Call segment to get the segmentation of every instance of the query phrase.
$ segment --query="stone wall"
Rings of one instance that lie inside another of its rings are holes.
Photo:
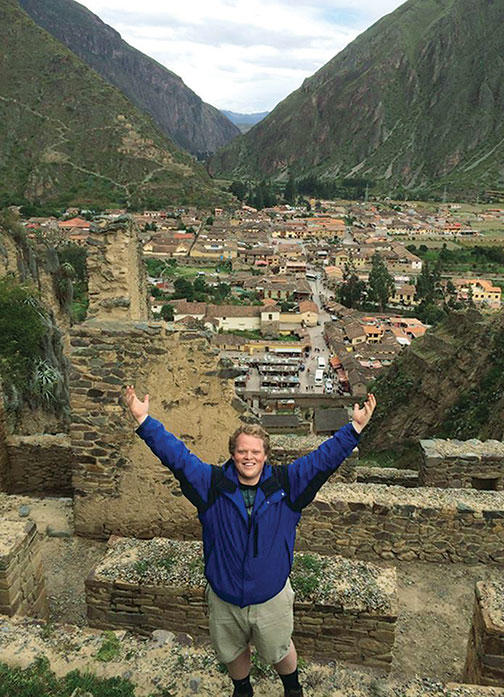
[[[159,419],[192,450],[207,462],[218,463],[227,459],[227,437],[239,424],[237,412],[231,406],[233,391],[230,381],[220,378],[215,355],[203,337],[183,341],[178,333],[168,333],[163,322],[103,322],[92,320],[73,328],[71,336],[71,399],[72,419],[70,434],[75,457],[74,475],[75,529],[78,534],[106,538],[111,534],[140,537],[171,536],[193,539],[199,537],[199,524],[194,507],[182,496],[177,481],[135,434],[135,425],[124,402],[124,385],[135,384],[139,398],[150,393],[150,413]]]
[[[504,687],[504,583],[478,582],[475,589],[475,600],[472,624],[470,632],[464,677],[465,682]]]
[[[0,381],[0,490],[5,492],[7,483],[8,462],[7,439],[7,426],[5,418],[4,404],[3,399],[3,394]]]
[[[487,492],[456,489],[414,489],[393,486],[327,483],[322,489],[313,503],[305,509],[298,531],[298,548],[328,554],[341,554],[351,558],[443,562],[504,564],[504,492]]]
[[[314,435],[309,435],[305,436],[288,434],[284,435],[271,435],[270,441],[271,451],[271,461],[276,464],[289,464],[298,458],[308,454],[321,445],[328,438]],[[356,466],[358,462],[359,454],[358,448],[355,448],[351,455],[346,459],[338,469],[331,477],[331,481],[341,481],[350,482],[355,481],[355,476]]]
[[[202,574],[202,545],[198,542],[184,542],[162,539],[146,541],[115,539],[103,561],[94,569],[86,580],[86,596],[90,626],[106,629],[127,629],[143,634],[150,634],[154,629],[162,628],[177,632],[188,632],[193,636],[207,636],[208,620],[204,596],[205,580]],[[304,555],[296,555],[292,576],[292,586],[300,588],[301,598],[296,597],[294,639],[299,652],[319,658],[334,658],[360,664],[380,666],[386,669],[390,666],[397,614],[396,578],[394,569],[379,569],[370,564],[310,555],[310,569],[314,562],[324,566],[316,589],[303,598],[302,590],[308,567],[303,564]]]
[[[474,439],[465,441],[434,439],[432,440],[420,440],[420,445],[422,452],[422,460],[419,472],[419,485],[446,488],[471,488],[481,490],[489,490],[504,491],[504,443],[495,440],[481,441]]]
[[[418,487],[418,472],[410,469],[400,469],[388,467],[376,467],[358,466],[355,471],[354,481],[358,483],[373,484],[382,484],[390,486],[414,487]]]
[[[47,616],[48,610],[47,606],[40,548],[40,540],[35,523],[16,520],[1,520],[0,525],[0,614],[11,616],[15,614],[42,617]]]
[[[30,493],[40,495],[72,496],[72,478],[73,454],[69,438],[64,435],[41,435],[39,436],[10,436],[7,441],[8,464],[4,490],[11,494]]]
[[[146,276],[141,254],[141,245],[138,235],[138,228],[130,216],[123,216],[111,222],[103,222],[103,226],[93,224],[87,241],[88,256],[87,260],[89,299],[88,317],[106,320],[146,320],[148,316]]]

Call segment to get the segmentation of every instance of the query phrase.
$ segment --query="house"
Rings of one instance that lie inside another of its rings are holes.
[[[367,339],[366,333],[363,327],[360,323],[356,322],[350,322],[343,327],[344,335],[348,342],[353,346],[359,345],[361,343],[366,343]]]
[[[471,296],[474,303],[481,306],[494,310],[500,309],[501,305],[501,288],[493,285],[489,280],[479,278],[472,279],[457,278],[452,281],[457,290],[457,294],[460,299],[466,300]]]
[[[318,319],[319,307],[312,301],[306,300],[299,303],[299,313],[301,316],[301,320],[305,327],[313,327],[317,325]]]
[[[389,299],[389,304],[396,304],[408,306],[414,305],[418,304],[415,299],[416,287],[410,284],[403,284],[395,287],[393,295]]]

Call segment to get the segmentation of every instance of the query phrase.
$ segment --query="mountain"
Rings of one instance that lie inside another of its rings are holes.
[[[239,128],[242,133],[246,133],[253,126],[262,120],[268,115],[269,111],[250,113],[239,113],[231,111],[221,110],[221,112]]]
[[[240,130],[215,108],[205,102],[186,86],[180,77],[126,43],[117,32],[82,5],[72,0],[20,0],[20,4],[36,23],[64,44],[108,82],[122,91],[137,107],[150,115],[161,131],[182,148],[196,155],[211,153],[228,143],[239,134]]]
[[[282,102],[259,124],[218,153],[211,162],[211,171],[228,176],[287,178],[289,172],[298,177],[310,174],[328,179],[347,177],[369,178],[387,192],[401,185],[411,190],[446,186],[450,192],[473,192],[496,187],[504,188],[504,2],[491,0],[410,0],[363,33]]]
[[[36,25],[21,9],[16,0],[0,0],[0,89],[0,204],[31,202],[104,206],[108,204],[142,206],[191,203],[203,205],[222,203],[225,195],[215,189],[204,169],[161,134],[149,117],[139,111],[116,89],[109,85],[62,44]]]
[[[377,399],[377,409],[364,433],[360,447],[366,454],[389,449],[399,452],[410,442],[422,438],[440,437],[464,440],[472,438],[503,440],[504,436],[504,311],[488,316],[483,316],[475,310],[451,314],[440,324],[412,343],[378,379],[373,389]]]

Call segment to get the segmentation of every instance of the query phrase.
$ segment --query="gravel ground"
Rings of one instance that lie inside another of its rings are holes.
[[[504,572],[503,568],[480,565],[444,564],[403,562],[397,564],[384,563],[379,566],[397,568],[397,575],[399,610],[391,676],[397,680],[411,679],[416,675],[423,675],[433,681],[439,680],[461,682],[474,600],[474,587],[478,580],[504,585]],[[38,500],[27,497],[8,497],[0,494],[0,512],[5,517],[19,520],[18,506],[27,505],[43,536],[42,548],[51,621],[83,626],[86,622],[84,581],[89,572],[105,555],[107,548],[105,543],[75,537],[55,538],[46,535],[47,524],[71,533],[71,506],[69,500],[53,499]],[[504,593],[496,596],[502,611]],[[447,693],[425,692],[427,696]],[[351,691],[344,696],[351,697]]]

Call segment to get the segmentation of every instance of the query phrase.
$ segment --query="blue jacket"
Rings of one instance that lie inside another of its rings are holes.
[[[263,602],[273,597],[283,588],[291,570],[296,532],[302,509],[311,502],[322,485],[356,446],[359,436],[351,424],[346,425],[314,451],[289,465],[276,466],[264,465],[257,491],[251,517],[247,513],[233,461],[229,460],[221,467],[204,463],[158,421],[149,416],[136,431],[163,464],[171,470],[179,482],[183,493],[196,506],[202,527],[205,563],[205,575],[214,592],[223,600],[242,607]]]

